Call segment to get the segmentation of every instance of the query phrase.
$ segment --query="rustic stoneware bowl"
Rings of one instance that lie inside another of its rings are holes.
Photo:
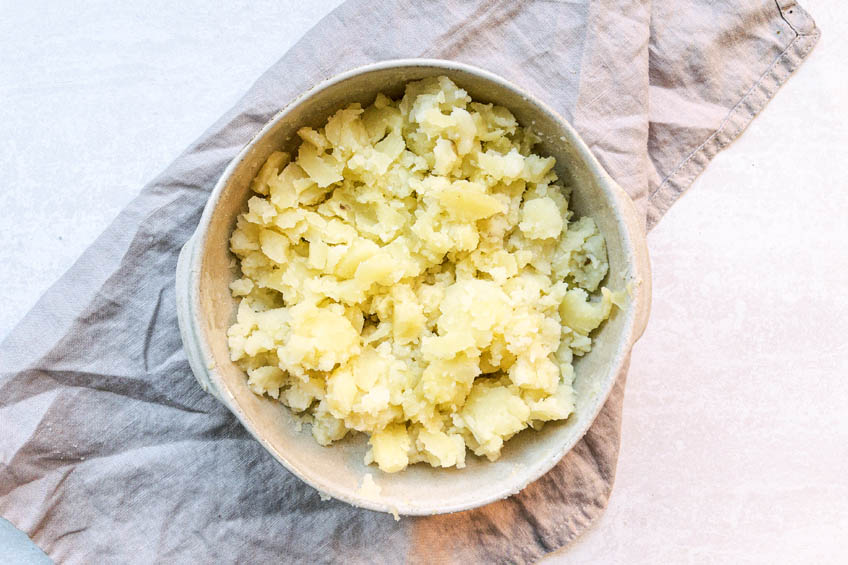
[[[250,432],[287,469],[324,494],[369,509],[411,515],[446,513],[473,508],[510,496],[552,468],[585,434],[606,400],[636,340],[641,336],[647,321],[651,295],[650,266],[642,224],[629,197],[602,168],[572,127],[552,110],[520,88],[491,73],[457,62],[415,59],[388,61],[351,70],[321,83],[279,112],[230,163],[212,192],[196,231],[183,248],[178,263],[176,288],[180,328],[188,359],[200,385],[227,406]],[[475,100],[509,107],[522,125],[531,126],[542,140],[536,151],[557,159],[557,174],[574,187],[571,205],[578,215],[591,215],[607,241],[610,269],[605,285],[613,289],[630,288],[629,305],[622,311],[616,311],[595,334],[593,351],[576,361],[576,412],[564,422],[547,423],[541,432],[526,430],[508,441],[496,463],[469,455],[466,469],[438,469],[416,464],[399,473],[387,474],[363,464],[367,438],[359,434],[327,447],[318,446],[307,429],[300,431],[288,409],[278,402],[253,394],[247,386],[245,374],[229,360],[226,331],[234,319],[236,305],[227,286],[236,276],[227,243],[238,214],[246,208],[250,181],[273,150],[292,150],[300,139],[294,134],[302,125],[319,126],[337,109],[351,102],[370,104],[379,91],[399,98],[407,82],[435,75],[447,75]],[[360,488],[365,473],[371,473],[380,489],[379,495]]]

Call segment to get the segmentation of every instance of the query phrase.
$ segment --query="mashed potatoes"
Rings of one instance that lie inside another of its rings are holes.
[[[499,456],[504,442],[523,429],[570,416],[574,408],[572,357],[591,350],[590,333],[605,320],[618,296],[598,286],[608,271],[605,244],[592,218],[574,219],[568,208],[568,191],[556,183],[553,158],[531,153],[537,139],[505,108],[475,102],[445,76],[408,84],[403,99],[395,101],[381,95],[366,109],[355,103],[335,113],[321,129],[302,128],[296,158],[282,152],[273,152],[252,182],[254,192],[231,237],[230,247],[239,260],[242,277],[231,284],[232,295],[240,300],[236,322],[228,331],[231,359],[246,371],[251,390],[278,400],[309,419],[317,442],[327,446],[353,430],[368,434],[370,447],[364,459],[392,473],[419,461],[438,467],[465,467],[466,449],[494,461]]]

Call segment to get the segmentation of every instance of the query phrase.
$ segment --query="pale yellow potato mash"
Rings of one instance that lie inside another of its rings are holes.
[[[229,246],[238,259],[242,276],[230,285],[239,302],[237,320],[228,331],[231,359],[246,371],[251,390],[280,401],[310,421],[312,434],[321,445],[328,445],[352,431],[368,434],[370,447],[364,460],[392,473],[419,461],[438,467],[465,467],[466,450],[495,461],[505,441],[521,430],[568,417],[574,409],[572,357],[590,351],[591,335],[622,297],[598,286],[608,271],[605,243],[591,217],[576,219],[568,208],[569,190],[557,183],[554,159],[531,152],[538,139],[505,108],[475,102],[447,77],[409,83],[400,101],[380,95],[370,107],[353,104],[335,113],[321,129],[302,128],[296,158],[280,151],[272,154],[254,179],[247,211],[239,216]]]

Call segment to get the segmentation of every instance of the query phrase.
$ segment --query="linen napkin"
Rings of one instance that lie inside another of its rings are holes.
[[[256,82],[243,99],[147,186],[69,271],[46,294],[0,348],[0,513],[31,536],[54,560],[65,563],[235,562],[456,563],[528,563],[571,542],[602,513],[612,488],[618,455],[625,374],[621,375],[605,407],[585,438],[549,473],[510,499],[453,515],[401,519],[318,498],[319,494],[289,473],[254,441],[229,412],[196,384],[181,348],[174,303],[174,272],[178,250],[193,232],[208,194],[229,160],[272,115],[306,89],[341,71],[369,62],[400,57],[446,58],[470,63],[500,74],[537,95],[572,122],[605,167],[630,194],[651,228],[720,149],[736,138],[816,44],[819,34],[811,17],[791,0],[703,1],[699,0],[477,1],[350,0],[326,17]]]

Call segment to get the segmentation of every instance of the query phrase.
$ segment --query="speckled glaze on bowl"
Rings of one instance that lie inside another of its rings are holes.
[[[212,191],[196,231],[183,248],[178,263],[176,288],[180,329],[188,359],[199,383],[229,408],[256,439],[292,473],[325,494],[360,507],[405,515],[423,515],[467,510],[512,495],[552,468],[584,435],[602,407],[633,346],[647,324],[651,297],[650,266],[642,224],[627,194],[609,177],[571,126],[532,95],[492,73],[460,63],[440,60],[411,59],[387,61],[354,69],[317,85],[277,114],[231,162]],[[607,242],[610,272],[604,284],[613,289],[630,288],[630,304],[622,311],[616,311],[595,334],[593,350],[575,363],[576,411],[567,421],[547,423],[541,432],[526,430],[506,442],[501,458],[495,462],[469,455],[465,469],[438,469],[418,464],[391,475],[362,464],[367,438],[360,433],[327,447],[318,446],[307,429],[300,431],[292,414],[280,403],[251,393],[244,373],[229,360],[226,332],[234,318],[236,305],[227,286],[236,276],[227,243],[238,214],[245,209],[251,180],[272,150],[293,150],[299,140],[294,132],[303,125],[320,126],[332,112],[350,102],[371,103],[379,91],[398,98],[408,81],[445,74],[477,100],[509,107],[522,125],[529,126],[543,139],[536,152],[556,157],[558,175],[574,187],[570,206],[579,214],[593,216]],[[380,488],[379,495],[358,488],[369,471]]]

